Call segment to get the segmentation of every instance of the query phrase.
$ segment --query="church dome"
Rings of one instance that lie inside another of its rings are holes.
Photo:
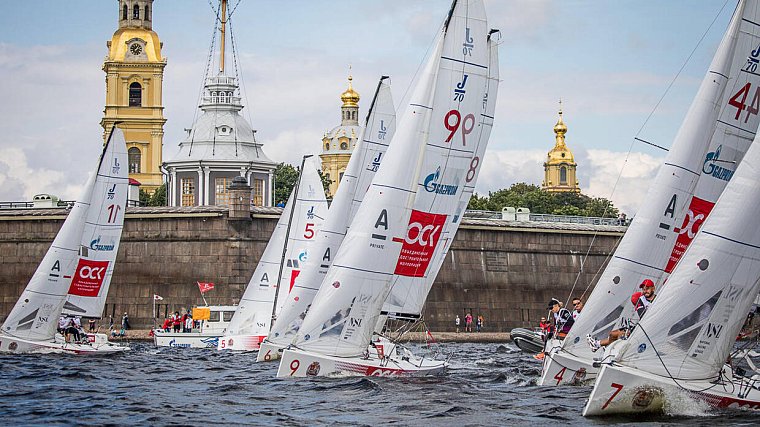
[[[560,109],[559,114],[559,118],[553,129],[555,134],[555,146],[547,153],[547,165],[558,164],[563,163],[574,164],[574,157],[572,151],[567,146],[565,142],[565,135],[567,132],[567,127],[564,123],[562,117],[562,112]]]
[[[341,94],[341,100],[343,103],[343,107],[358,107],[358,103],[360,99],[360,95],[352,88],[352,76],[348,76],[348,89]]]

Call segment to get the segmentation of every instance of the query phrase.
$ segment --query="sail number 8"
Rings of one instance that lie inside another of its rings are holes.
[[[466,144],[466,136],[474,130],[475,118],[473,114],[467,114],[463,120],[459,111],[455,110],[451,110],[444,116],[444,124],[446,128],[450,133],[445,142],[450,142],[454,135],[459,129],[461,123],[462,133],[462,141],[464,147]],[[453,117],[453,124],[451,118]]]
[[[751,87],[751,83],[747,83],[729,100],[728,104],[737,108],[735,119],[739,120],[741,114],[746,108],[747,112],[743,123],[747,123],[750,115],[757,115],[760,110],[760,85],[756,88],[750,104],[748,106],[746,103]]]

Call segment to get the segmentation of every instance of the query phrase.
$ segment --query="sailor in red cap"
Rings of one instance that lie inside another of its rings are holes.
[[[631,301],[638,316],[638,320],[640,320],[655,297],[655,285],[653,281],[649,279],[644,279],[639,285],[640,291],[634,293],[631,297]],[[633,322],[632,319],[621,318],[623,324],[621,328],[613,330],[606,339],[599,340],[588,334],[586,338],[589,345],[594,353],[600,348],[606,346],[622,337],[626,336],[630,333],[637,322]]]

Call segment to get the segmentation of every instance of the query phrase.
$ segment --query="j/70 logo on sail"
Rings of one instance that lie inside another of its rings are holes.
[[[409,224],[404,238],[402,247],[394,273],[399,275],[413,277],[423,277],[429,264],[439,240],[441,230],[446,221],[447,215],[435,214],[413,210],[411,215]],[[394,241],[402,240],[394,238]]]

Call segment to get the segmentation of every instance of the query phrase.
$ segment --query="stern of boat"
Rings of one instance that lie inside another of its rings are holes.
[[[547,353],[544,360],[542,375],[537,385],[546,386],[573,385],[580,385],[591,382],[596,379],[599,369],[594,367],[589,362],[570,355],[565,352],[556,350]]]
[[[218,339],[217,350],[221,351],[225,350],[238,351],[258,351],[262,342],[267,336],[241,335],[236,335],[234,336],[223,336]]]
[[[277,375],[279,377],[305,377],[328,376],[425,376],[442,374],[448,366],[447,362],[430,359],[411,359],[407,356],[397,357],[391,356],[380,358],[376,356],[360,357],[335,357],[307,352],[300,350],[287,349],[283,351]]]
[[[256,361],[259,362],[266,362],[279,360],[284,349],[283,347],[279,346],[267,341],[263,341],[260,345],[260,349]]]

